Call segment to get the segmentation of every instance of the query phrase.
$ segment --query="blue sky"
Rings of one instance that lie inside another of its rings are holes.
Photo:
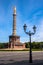
[[[0,42],[8,42],[9,40],[9,35],[12,35],[12,31],[13,19],[13,15],[14,9],[13,11],[14,7],[15,6],[16,6],[16,10],[17,14],[16,19],[16,24],[17,28],[16,26],[17,30],[17,35],[21,36],[20,37],[20,41],[23,42],[28,42],[29,40],[29,36],[24,33],[23,26],[26,22],[27,26],[27,31],[31,30],[32,31],[33,31],[32,27],[34,26],[32,25],[36,25],[37,29],[36,28],[36,32],[34,36],[32,36],[32,41],[43,41],[43,0],[0,0]]]

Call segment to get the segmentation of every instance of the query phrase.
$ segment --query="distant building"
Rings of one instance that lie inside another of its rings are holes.
[[[14,8],[13,21],[13,32],[11,36],[9,36],[9,45],[10,43],[9,48],[18,49],[24,49],[25,48],[25,44],[22,44],[20,41],[20,36],[17,36],[16,33],[16,7]]]

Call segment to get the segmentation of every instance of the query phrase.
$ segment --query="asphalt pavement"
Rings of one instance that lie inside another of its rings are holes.
[[[3,52],[5,51],[1,52],[0,53],[0,65],[43,65],[43,51],[33,51],[32,54],[32,58],[33,62],[31,63],[29,63],[29,52],[27,51],[14,51],[10,52],[12,51],[8,52]]]

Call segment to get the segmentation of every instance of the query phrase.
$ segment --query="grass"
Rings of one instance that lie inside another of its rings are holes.
[[[19,50],[15,50],[13,49],[14,50],[8,49],[0,49],[0,51],[29,51],[29,48],[25,48],[27,49]],[[43,49],[32,49],[32,51],[43,51]]]
[[[32,49],[32,51],[43,51],[43,49]]]

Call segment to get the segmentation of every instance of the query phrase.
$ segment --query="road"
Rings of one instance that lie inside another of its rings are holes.
[[[0,52],[0,65],[3,64],[3,65],[28,65],[29,64],[29,52],[28,51],[12,51],[12,52],[10,51],[10,52],[2,52],[2,51]],[[34,51],[32,52],[33,63],[32,64],[34,64],[34,63],[36,64],[39,63],[39,65],[40,65],[40,63],[43,63],[43,51]],[[43,65],[43,64],[42,64]]]

